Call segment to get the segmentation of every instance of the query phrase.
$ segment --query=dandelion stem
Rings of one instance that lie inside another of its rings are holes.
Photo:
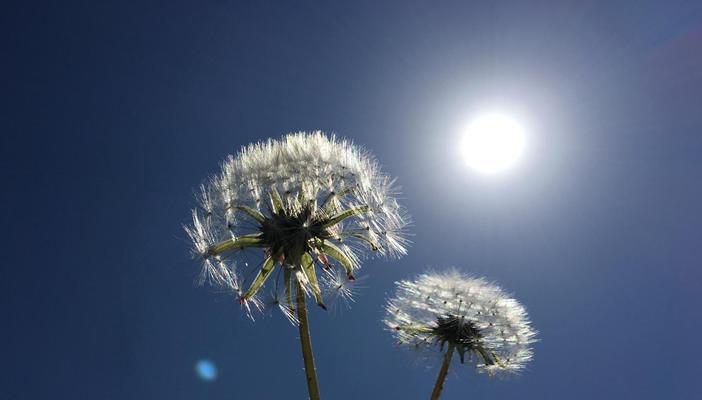
[[[300,282],[297,283],[297,312],[299,323],[299,327],[300,339],[305,367],[305,371],[307,382],[310,400],[319,400],[320,398],[315,366],[308,321],[305,295],[304,290]]]
[[[454,349],[454,345],[450,344],[444,357],[443,363],[438,376],[431,395],[431,400],[438,400],[442,391],[444,382],[447,375],[451,360],[453,355]]]

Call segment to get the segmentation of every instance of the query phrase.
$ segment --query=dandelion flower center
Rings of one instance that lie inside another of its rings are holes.
[[[264,219],[261,223],[260,230],[266,247],[270,249],[273,254],[281,254],[288,263],[298,263],[303,253],[311,251],[309,244],[312,239],[324,240],[332,237],[331,232],[326,227],[329,223],[329,219],[323,216],[315,215],[311,207],[307,206],[297,213],[289,213],[285,211],[271,213],[271,217]]]
[[[455,316],[450,314],[444,317],[438,316],[437,326],[434,330],[434,333],[442,344],[448,342],[456,346],[464,346],[468,350],[473,350],[482,336],[474,323],[462,317]]]

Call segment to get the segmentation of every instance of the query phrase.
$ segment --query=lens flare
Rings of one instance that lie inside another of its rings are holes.
[[[196,363],[195,368],[196,373],[199,378],[204,381],[214,381],[217,377],[218,373],[217,368],[214,363],[209,360],[201,360]]]

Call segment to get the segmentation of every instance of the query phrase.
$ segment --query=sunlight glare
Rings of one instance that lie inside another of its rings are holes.
[[[478,118],[469,125],[464,135],[461,145],[461,149],[464,159],[471,168],[482,173],[489,174],[501,172],[516,164],[523,152],[526,144],[524,132],[520,125],[511,118],[498,114],[488,114]]]

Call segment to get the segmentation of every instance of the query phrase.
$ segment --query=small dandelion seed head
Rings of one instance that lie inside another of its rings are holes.
[[[377,254],[397,258],[406,254],[408,243],[406,228],[411,220],[397,201],[398,189],[394,179],[382,172],[378,163],[368,152],[348,141],[318,132],[300,132],[246,146],[235,156],[229,156],[221,165],[221,171],[201,185],[196,195],[198,206],[192,213],[192,224],[184,227],[193,244],[193,253],[203,264],[200,282],[230,289],[241,297],[241,303],[247,312],[264,307],[255,295],[265,282],[275,281],[277,287],[296,289],[298,282],[307,296],[313,296],[323,308],[322,298],[328,294],[349,304],[352,300],[353,290],[348,282],[365,257]],[[316,277],[319,270],[333,272],[332,278]],[[283,275],[271,272],[279,266],[290,270]],[[345,279],[340,285],[326,284],[341,276]]]
[[[449,349],[459,354],[459,362],[473,364],[479,372],[486,372],[491,375],[502,372],[519,373],[532,358],[531,344],[535,342],[536,332],[532,329],[524,307],[505,293],[501,288],[480,278],[472,278],[453,270],[443,273],[426,273],[411,281],[407,280],[397,282],[396,295],[387,302],[384,322],[397,341],[424,353],[435,353]]]

